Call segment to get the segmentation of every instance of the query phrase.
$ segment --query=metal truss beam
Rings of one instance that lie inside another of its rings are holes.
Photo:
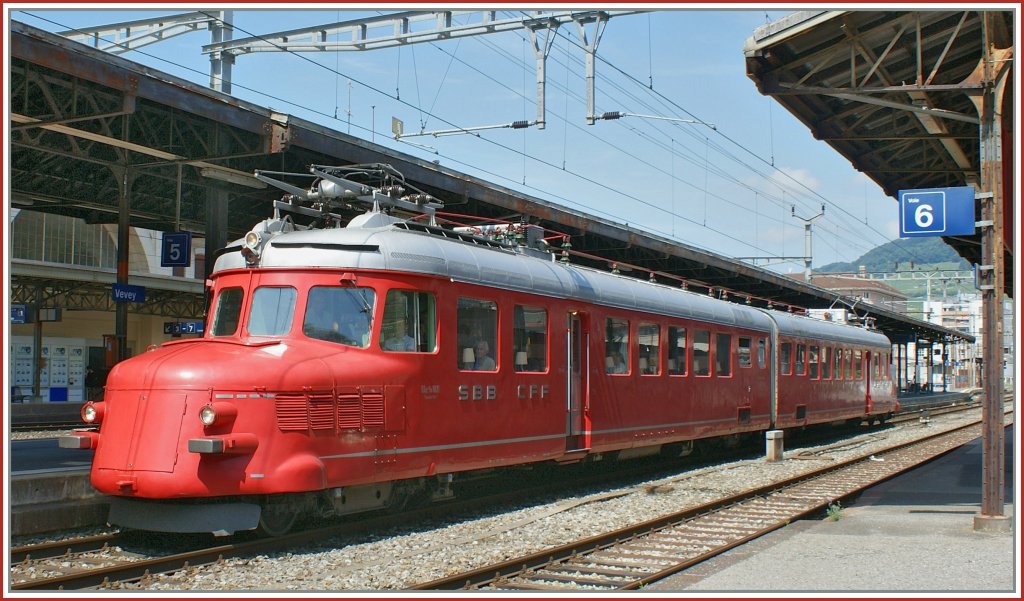
[[[72,310],[114,312],[118,304],[112,300],[111,287],[115,280],[115,274],[105,270],[16,259],[11,261],[11,303],[40,303],[44,306]],[[133,313],[188,319],[201,319],[205,313],[204,283],[199,280],[162,276],[148,276],[132,273],[132,283],[146,288],[146,303],[129,303],[129,311]]]
[[[215,26],[222,16],[219,11],[198,11],[188,13],[117,23],[89,28],[81,28],[57,33],[74,41],[89,45],[112,54],[121,54],[147,46],[170,38]]]
[[[553,28],[571,22],[592,22],[602,14],[604,19],[648,11],[566,11],[550,13],[539,12],[503,19],[496,18],[496,11],[407,11],[403,12],[249,37],[203,46],[203,54],[223,53],[237,56],[257,52],[283,52],[363,51],[454,39],[479,35],[527,29]],[[420,23],[426,23],[427,27],[415,28]],[[466,22],[456,23],[457,18]],[[342,41],[342,35],[350,38]]]
[[[11,280],[11,302],[29,304],[41,301],[44,307],[60,308],[69,311],[94,311],[114,313],[118,303],[113,301],[110,287],[105,285],[91,284],[83,285],[79,283],[65,280],[53,280],[16,277]],[[205,297],[201,294],[147,288],[146,303],[130,303],[129,313],[161,316],[178,319],[203,319],[205,310]]]
[[[537,102],[537,118],[535,124],[542,130],[545,125],[545,64],[559,26],[568,23],[577,23],[586,55],[585,70],[588,124],[594,124],[594,57],[601,34],[610,18],[646,12],[642,11],[591,11],[537,12],[498,20],[496,11],[410,11],[256,36],[206,45],[202,52],[231,63],[236,56],[258,52],[319,52],[364,51],[526,29],[530,37],[536,60]],[[595,23],[592,39],[589,43],[585,25]],[[539,30],[546,30],[545,39],[538,40]],[[426,23],[425,27],[417,29],[419,23]]]

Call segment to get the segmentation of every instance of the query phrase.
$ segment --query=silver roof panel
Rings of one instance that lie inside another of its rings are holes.
[[[530,255],[507,248],[497,248],[433,234],[388,226],[377,228],[355,227],[287,232],[273,237],[263,250],[259,266],[266,269],[287,268],[311,268],[396,271],[439,276],[501,289],[528,292],[559,298],[571,298],[618,308],[636,310],[769,332],[773,320],[781,332],[788,335],[836,339],[850,344],[887,345],[888,341],[883,335],[860,328],[732,303],[669,286],[562,262]],[[217,259],[213,274],[229,269],[246,268],[240,251],[226,253]]]

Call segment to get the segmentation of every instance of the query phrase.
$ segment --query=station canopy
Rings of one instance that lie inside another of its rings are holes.
[[[273,202],[282,194],[252,177],[254,169],[303,173],[311,165],[389,163],[413,185],[444,203],[445,211],[476,216],[483,219],[523,220],[566,235],[574,253],[571,261],[677,286],[733,301],[785,310],[855,305],[854,313],[869,318],[894,339],[973,340],[969,335],[912,318],[900,312],[864,304],[801,281],[521,193],[294,116],[261,107],[13,20],[10,27],[11,119],[10,201],[15,208],[79,217],[89,223],[117,223],[126,216],[132,226],[162,231],[185,230],[204,238],[208,254],[245,234],[250,227],[270,216]],[[53,299],[92,296],[94,309],[109,303],[110,284],[63,280],[60,273],[29,273],[18,263],[12,264],[12,301],[31,300],[38,289]],[[174,297],[154,292],[136,311],[175,316]],[[177,317],[198,317],[193,302],[178,309]]]
[[[993,71],[1014,63],[1014,11],[940,10],[912,11],[801,11],[758,28],[745,43],[746,71],[762,93],[773,98],[807,126],[816,139],[823,140],[896,200],[900,190],[953,187],[973,185],[980,192],[982,175],[980,101],[982,91],[985,43],[990,45]],[[1000,108],[1000,130],[1003,224],[1005,292],[1013,297],[1015,124],[1013,72],[1011,68]],[[970,263],[981,264],[981,235],[945,237],[945,241]]]

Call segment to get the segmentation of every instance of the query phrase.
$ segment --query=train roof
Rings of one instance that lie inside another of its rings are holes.
[[[776,324],[781,335],[799,338],[826,339],[833,342],[866,347],[883,347],[888,349],[891,343],[887,337],[880,332],[864,328],[817,319],[805,316],[776,311],[762,310],[768,313]]]
[[[873,346],[889,343],[883,335],[860,328],[732,303],[666,285],[559,261],[555,255],[521,246],[497,244],[482,238],[416,224],[371,211],[353,220],[347,227],[285,231],[272,236],[262,248],[257,265],[248,264],[243,254],[244,241],[238,241],[216,259],[214,273],[253,266],[265,269],[339,269],[395,271],[429,275],[506,290],[514,290],[561,298],[571,298],[611,307],[641,311],[769,332],[774,322],[782,334],[830,339]]]

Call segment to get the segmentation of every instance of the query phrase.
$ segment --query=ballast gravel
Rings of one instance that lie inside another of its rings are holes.
[[[820,446],[788,449],[784,461],[770,463],[762,459],[749,459],[686,471],[622,489],[602,490],[553,502],[498,510],[493,514],[410,531],[380,533],[355,539],[335,539],[329,543],[270,555],[227,559],[215,566],[203,566],[149,578],[138,588],[156,591],[341,591],[404,590],[410,586],[638,523],[817,469],[826,463],[839,462],[956,427],[980,416],[980,409],[932,417],[929,423],[916,421],[849,437]]]

